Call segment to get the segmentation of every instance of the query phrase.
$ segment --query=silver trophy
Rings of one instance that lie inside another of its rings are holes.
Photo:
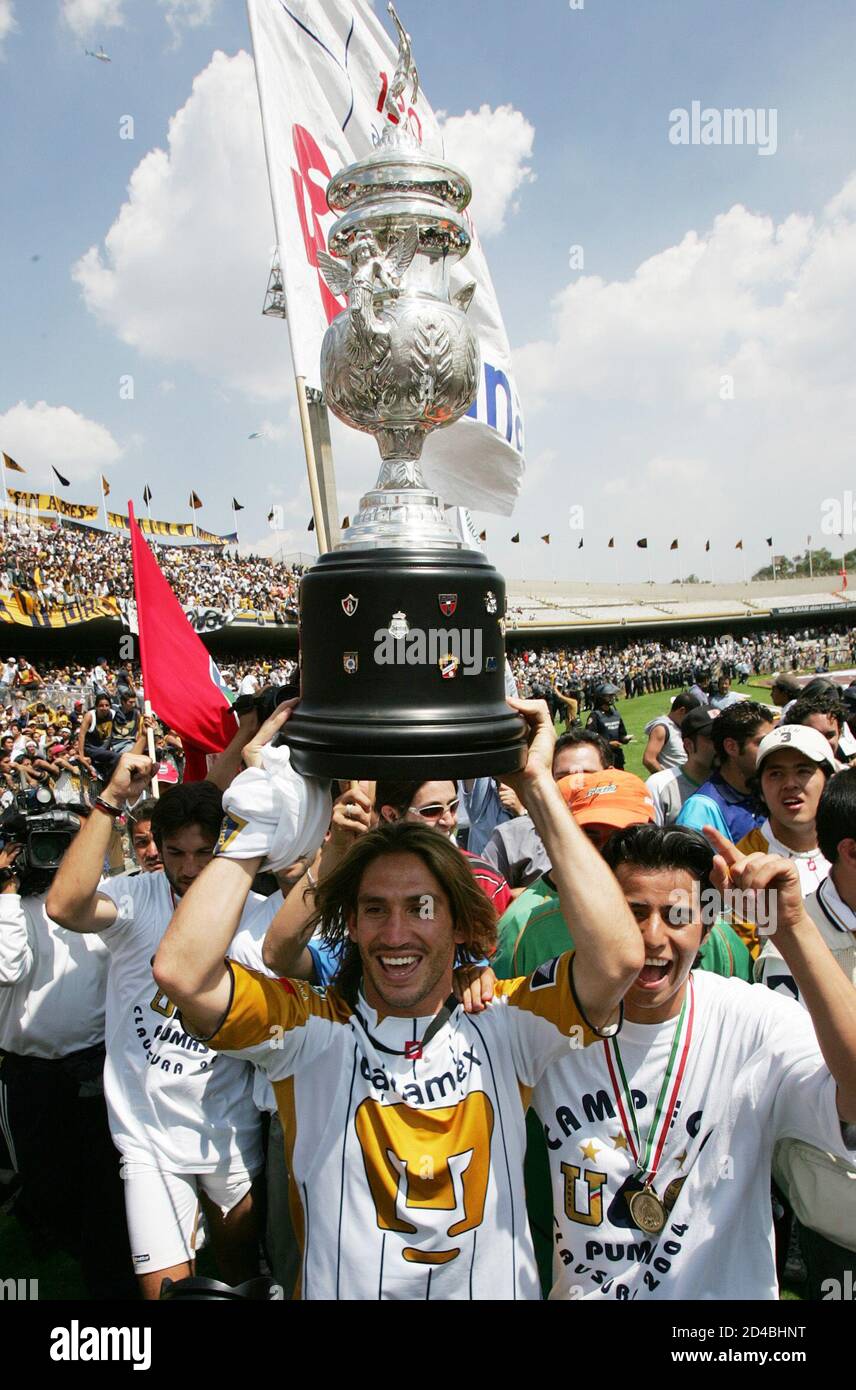
[[[469,251],[471,239],[463,213],[471,198],[471,183],[461,171],[423,151],[400,114],[396,99],[407,90],[414,101],[419,87],[409,39],[390,4],[399,39],[398,63],[386,100],[387,123],[372,155],[340,171],[328,183],[327,202],[338,216],[317,262],[330,291],[348,303],[324,334],[321,358],[323,393],[330,410],[346,424],[375,436],[383,462],[376,486],[362,498],[360,510],[334,550],[322,556],[301,581],[301,701],[285,732],[298,771],[341,778],[479,775],[515,771],[524,762],[524,724],[504,703],[504,582],[481,552],[466,549],[447,521],[442,499],[425,485],[420,462],[426,433],[452,425],[468,412],[476,396],[481,369],[478,339],[467,319],[474,283],[450,295],[449,267]]]
[[[425,155],[397,107],[396,98],[409,88],[412,102],[419,88],[409,40],[392,5],[388,6],[399,33],[398,66],[386,97],[386,109],[398,123],[387,122],[373,155],[347,167],[332,178],[327,189],[327,203],[339,216],[329,235],[329,253],[318,253],[318,266],[333,295],[347,297],[348,309],[329,326],[322,345],[321,366],[324,397],[330,409],[344,423],[375,436],[383,463],[375,489],[363,497],[358,515],[345,533],[340,546],[437,546],[461,549],[461,543],[446,522],[442,500],[425,486],[420,461],[426,433],[455,423],[470,409],[477,392],[480,370],[479,344],[465,317],[475,290],[474,283],[450,296],[450,265],[468,253],[471,239],[462,213],[471,200],[471,183],[459,169]]]

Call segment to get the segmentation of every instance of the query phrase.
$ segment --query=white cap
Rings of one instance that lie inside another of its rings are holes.
[[[824,734],[810,726],[795,724],[781,724],[763,738],[759,746],[756,759],[756,770],[760,770],[763,760],[771,753],[781,748],[793,748],[804,754],[818,764],[826,763],[833,772],[838,769],[830,743]]]

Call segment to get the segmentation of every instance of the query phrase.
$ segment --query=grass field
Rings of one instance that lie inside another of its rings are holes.
[[[646,724],[655,717],[668,713],[672,701],[681,688],[677,687],[671,690],[653,693],[629,700],[618,700],[618,708],[628,732],[634,736],[635,741],[625,746],[626,770],[646,779],[648,775],[641,761],[647,739],[643,731]],[[735,684],[731,687],[735,692],[765,703],[770,703],[769,690],[765,687]]]

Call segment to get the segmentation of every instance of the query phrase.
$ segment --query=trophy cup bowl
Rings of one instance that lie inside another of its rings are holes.
[[[327,203],[338,216],[318,265],[332,293],[348,302],[326,331],[321,354],[322,393],[330,409],[343,423],[376,436],[382,462],[377,485],[362,498],[359,512],[335,549],[321,556],[300,582],[301,700],[284,732],[298,772],[338,779],[464,777],[514,772],[525,764],[525,723],[505,702],[505,582],[481,552],[466,549],[449,525],[441,499],[423,481],[420,460],[426,434],[453,424],[469,411],[477,393],[480,371],[479,342],[466,317],[474,285],[450,295],[449,267],[468,252],[471,237],[463,214],[472,192],[464,173],[425,153],[402,124],[389,123],[372,155],[336,173],[327,187]],[[415,77],[408,44],[402,45],[391,91]]]

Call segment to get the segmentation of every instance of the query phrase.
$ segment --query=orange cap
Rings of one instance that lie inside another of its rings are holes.
[[[557,786],[579,825],[603,824],[619,829],[635,824],[654,822],[654,802],[643,781],[635,775],[614,769],[608,769],[597,773],[571,773],[559,780]]]

